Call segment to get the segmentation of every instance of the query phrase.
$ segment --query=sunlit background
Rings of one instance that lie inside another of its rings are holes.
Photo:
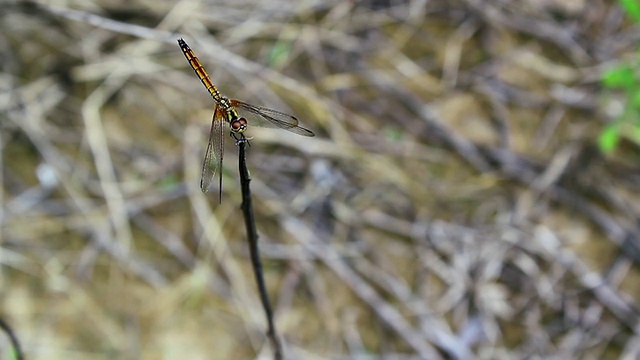
[[[276,129],[249,128],[248,162],[264,273],[286,359],[635,359],[640,353],[639,321],[640,205],[639,145],[624,139],[614,153],[604,155],[597,146],[598,136],[620,107],[616,92],[603,90],[599,80],[605,69],[633,56],[640,34],[615,1],[558,0],[484,1],[480,0],[260,1],[91,1],[4,1],[0,7],[0,316],[16,333],[27,359],[271,359],[274,354],[266,337],[266,322],[252,273],[240,203],[237,148],[228,137],[224,158],[222,204],[218,204],[217,186],[204,195],[198,185],[214,103],[182,55],[176,39],[184,37],[225,96],[294,114],[317,135],[311,139]],[[0,334],[0,359],[15,358],[5,333]]]

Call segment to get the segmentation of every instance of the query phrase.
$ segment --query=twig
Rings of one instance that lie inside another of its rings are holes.
[[[6,333],[9,338],[11,343],[14,350],[14,355],[17,360],[23,360],[24,358],[18,339],[13,331],[9,325],[1,318],[0,319],[0,328]]]
[[[246,156],[245,151],[248,140],[241,134],[241,138],[236,142],[239,147],[239,168],[242,196],[242,201],[241,208],[243,213],[249,244],[250,254],[255,276],[263,307],[267,318],[268,328],[267,334],[272,344],[274,351],[274,359],[279,360],[283,359],[282,348],[278,338],[277,333],[273,319],[273,313],[266,289],[258,247],[258,237],[253,213],[250,189],[250,178],[246,163]]]

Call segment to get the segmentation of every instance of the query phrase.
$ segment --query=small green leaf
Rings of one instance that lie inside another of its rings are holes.
[[[275,67],[277,68],[283,65],[289,56],[291,52],[292,48],[291,42],[287,41],[277,41],[271,49],[269,56],[268,62],[271,67]]]
[[[394,142],[396,142],[401,141],[404,136],[404,133],[399,128],[395,127],[392,126],[385,129],[385,134],[386,138]]]
[[[607,70],[603,73],[602,78],[603,86],[611,88],[630,88],[634,86],[636,82],[635,77],[635,71],[631,66],[627,65],[621,65]]]
[[[159,185],[162,190],[167,191],[173,190],[179,183],[178,179],[175,175],[171,174],[161,179]]]
[[[636,88],[636,90],[635,88],[631,94],[629,94],[629,95],[631,102],[632,107],[633,107],[636,112],[640,109],[640,89]]]
[[[619,2],[622,7],[630,18],[636,22],[640,23],[640,2],[637,0],[619,0]]]
[[[629,139],[638,144],[640,144],[640,127],[636,126],[637,125],[632,125],[632,127],[628,134]]]
[[[620,138],[619,133],[619,128],[618,124],[610,124],[604,129],[600,135],[598,140],[599,146],[602,152],[609,154],[613,152],[617,146]]]

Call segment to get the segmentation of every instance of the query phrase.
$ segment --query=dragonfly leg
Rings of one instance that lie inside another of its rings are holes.
[[[241,143],[245,143],[249,145],[250,146],[249,138],[245,137],[244,134],[238,134],[231,132],[230,135],[232,137],[235,139],[235,144],[237,145]]]

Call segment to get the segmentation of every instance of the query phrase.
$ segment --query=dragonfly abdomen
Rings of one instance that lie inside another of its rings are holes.
[[[221,98],[221,95],[218,90],[213,83],[208,74],[199,60],[195,55],[191,49],[186,43],[183,39],[179,39],[178,42],[184,55],[192,68],[207,90],[215,100],[219,102]]]

